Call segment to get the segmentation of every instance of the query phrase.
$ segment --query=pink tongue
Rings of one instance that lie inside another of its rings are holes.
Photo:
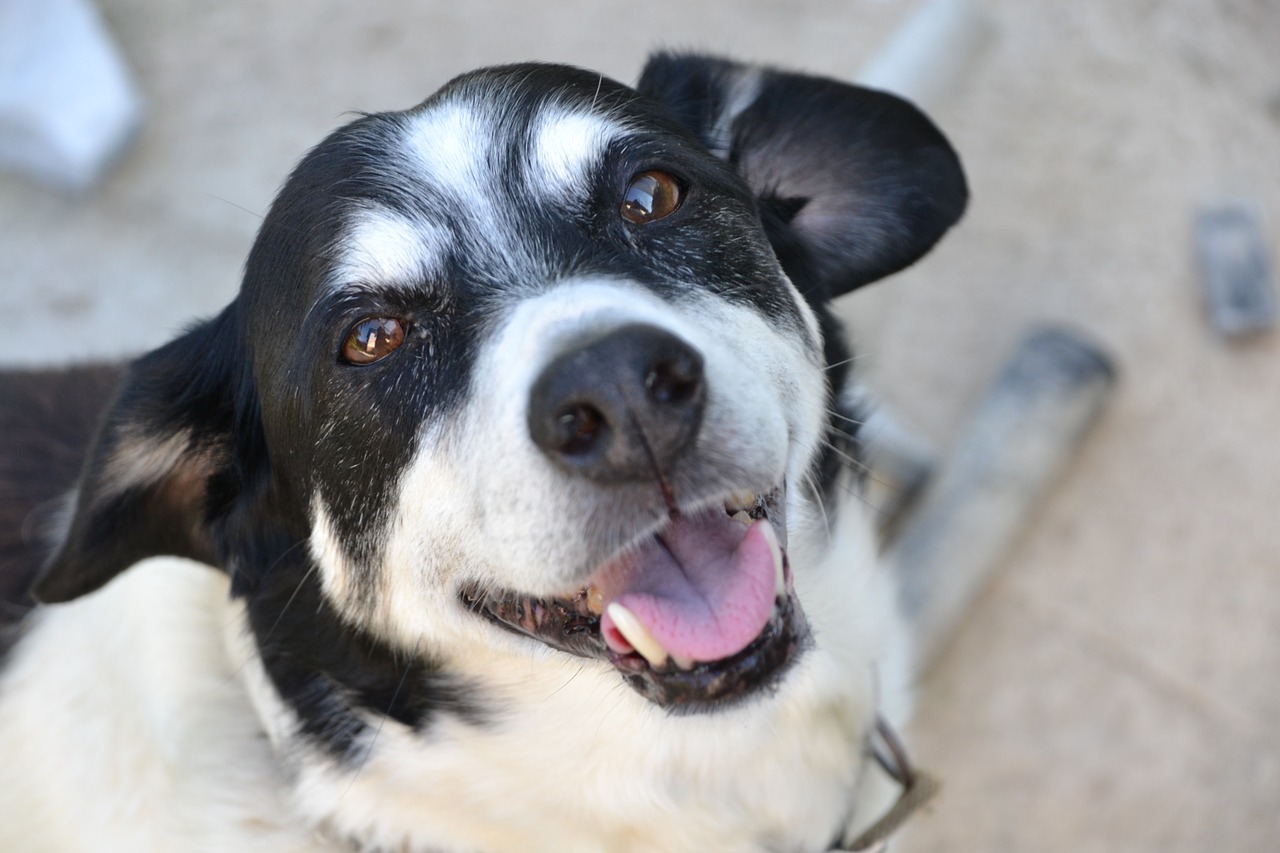
[[[750,644],[764,629],[772,613],[775,594],[775,568],[763,520],[746,527],[728,518],[721,510],[715,510],[693,517],[676,519],[655,538],[639,550],[604,565],[590,581],[601,591],[605,604],[616,602],[627,608],[669,654],[701,662],[717,661],[735,654]],[[606,610],[600,622],[605,642],[617,653],[632,651]]]

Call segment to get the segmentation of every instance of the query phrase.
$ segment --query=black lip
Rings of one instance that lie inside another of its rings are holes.
[[[657,669],[636,653],[619,654],[608,648],[600,632],[600,617],[589,610],[585,587],[572,598],[537,598],[513,592],[498,591],[482,594],[475,586],[464,588],[459,595],[464,606],[506,630],[525,636],[567,653],[612,664],[632,688],[655,704],[673,711],[694,713],[723,707],[773,688],[812,642],[807,621],[793,591],[776,599],[774,615],[759,636],[737,654],[717,661],[700,663],[685,671],[670,661]],[[759,499],[752,517],[765,518],[782,530],[780,540],[785,543],[785,524],[781,523],[784,490],[779,489]],[[784,570],[790,578],[790,567],[784,552]]]
[[[777,606],[773,617],[764,630],[752,643],[736,655],[718,661],[697,664],[685,672],[670,662],[656,670],[637,654],[618,655],[610,650],[609,659],[622,674],[624,681],[644,697],[665,708],[676,711],[696,712],[721,708],[773,688],[811,643],[808,625],[794,594],[788,594]]]
[[[474,588],[468,587],[461,592],[462,602],[472,611],[483,615],[496,624],[508,630],[537,640],[559,650],[583,657],[606,660],[609,652],[600,632],[600,617],[591,613],[586,607],[584,589],[573,599],[539,599],[513,593],[497,592],[482,597]]]
[[[620,673],[627,684],[655,704],[674,711],[695,712],[723,707],[773,687],[812,642],[808,624],[793,592],[777,600],[773,617],[759,636],[749,646],[733,656],[716,661],[696,664],[687,671],[670,662],[656,669],[637,653],[618,654],[606,646],[600,632],[600,618],[585,610],[585,590],[574,599],[535,599],[509,593],[481,597],[472,590],[463,590],[462,603],[500,627],[576,656],[610,662]]]

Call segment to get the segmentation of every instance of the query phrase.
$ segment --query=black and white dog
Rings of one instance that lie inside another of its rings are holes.
[[[889,573],[878,571],[869,512],[858,498],[856,412],[845,344],[829,300],[914,262],[960,217],[968,194],[958,159],[939,131],[913,106],[881,92],[703,57],[656,55],[634,89],[576,68],[528,63],[465,74],[410,111],[365,116],[336,131],[305,157],[279,193],[252,248],[240,294],[221,314],[124,367],[8,375],[3,381],[0,564],[6,628],[0,677],[0,847],[2,851],[827,851],[871,819],[867,742],[882,691],[900,680],[905,656]]]

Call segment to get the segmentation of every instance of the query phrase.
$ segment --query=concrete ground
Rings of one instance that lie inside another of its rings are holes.
[[[981,390],[1030,323],[1064,320],[1108,346],[1124,372],[1114,403],[921,689],[918,718],[909,734],[916,758],[945,779],[944,795],[896,849],[903,851],[1280,851],[1280,522],[1280,337],[1228,345],[1205,325],[1189,231],[1196,204],[1225,195],[1253,197],[1271,212],[1270,245],[1280,238],[1280,7],[1271,0],[982,0],[997,34],[973,71],[934,113],[965,158],[975,196],[969,217],[926,262],[844,305],[864,343],[861,365],[898,412],[944,449]],[[61,199],[13,177],[0,176],[0,315],[7,319],[0,363],[46,363],[140,351],[229,300],[259,217],[293,161],[351,111],[413,105],[455,73],[486,63],[532,58],[573,62],[631,80],[652,46],[699,47],[850,78],[912,8],[907,0],[693,0],[518,2],[240,2],[189,4],[150,0],[103,0],[101,6],[147,94],[152,112],[137,145],[104,185],[86,199]]]

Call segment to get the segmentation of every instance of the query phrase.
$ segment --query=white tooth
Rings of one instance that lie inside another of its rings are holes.
[[[756,504],[756,496],[754,492],[747,490],[732,493],[726,501],[726,509],[732,513],[738,510],[748,509],[752,507]]]
[[[740,510],[732,515],[731,519],[745,526],[749,526],[752,522],[751,518],[745,510]]]
[[[649,633],[632,612],[617,602],[612,602],[606,608],[617,629],[638,654],[645,658],[652,667],[659,667],[667,663],[668,653]]]
[[[696,661],[690,658],[686,658],[672,654],[671,657],[672,661],[683,671],[689,671],[696,665]]]
[[[774,564],[775,574],[775,593],[777,597],[786,597],[786,587],[783,564],[783,555],[773,525],[766,521],[763,530],[765,537],[770,549]]]

